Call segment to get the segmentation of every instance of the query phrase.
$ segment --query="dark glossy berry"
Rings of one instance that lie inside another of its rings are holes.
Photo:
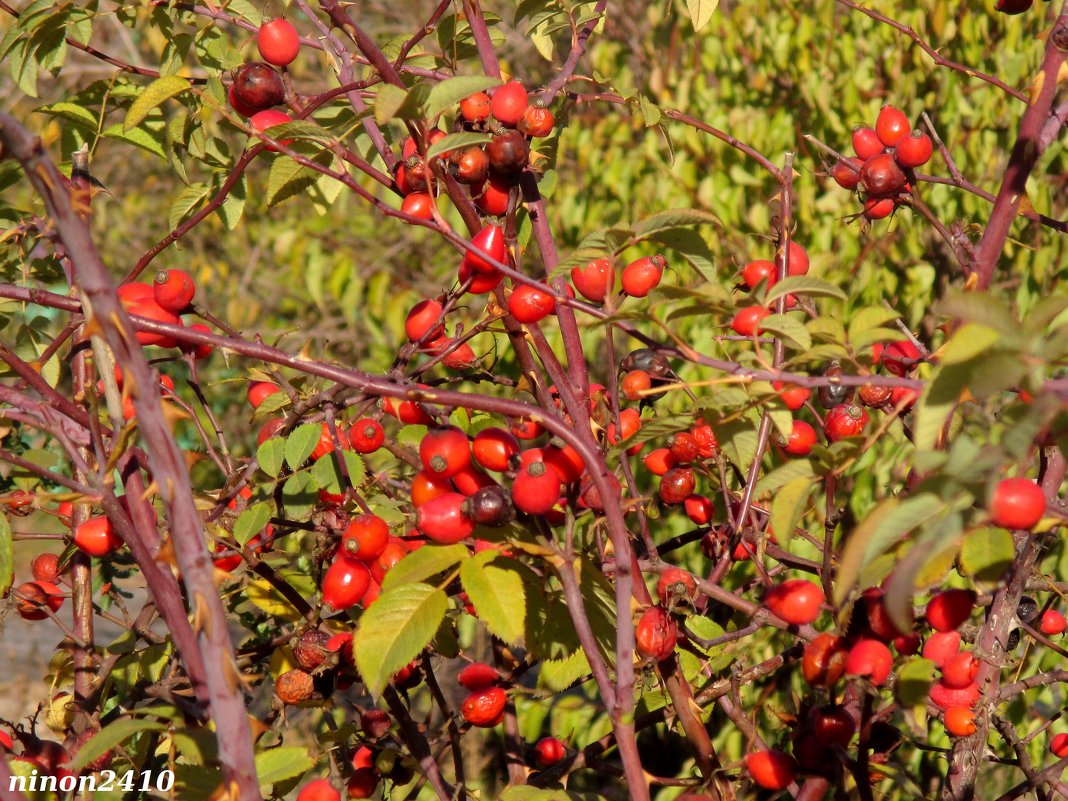
[[[512,501],[511,493],[505,488],[495,485],[481,488],[471,495],[468,504],[468,515],[476,524],[494,527],[503,526],[515,519],[515,508]]]
[[[494,174],[509,179],[514,178],[528,165],[530,150],[529,143],[525,136],[517,131],[508,131],[493,138],[486,147],[490,171]]]
[[[254,111],[261,111],[280,104],[284,101],[284,86],[281,76],[270,65],[260,62],[252,62],[241,67],[236,74],[232,85],[235,100],[242,105]]]
[[[57,578],[60,573],[60,560],[59,555],[52,553],[43,553],[34,557],[31,563],[31,572],[35,580],[40,581],[52,582]]]
[[[892,388],[887,386],[865,385],[859,389],[858,396],[861,403],[870,408],[883,408],[891,403],[892,395]]]
[[[472,186],[483,184],[489,172],[489,157],[481,146],[471,146],[461,151],[454,165],[453,171],[458,181]]]
[[[891,154],[880,154],[867,160],[860,170],[860,181],[863,188],[871,197],[884,197],[897,194],[905,185],[907,177]]]
[[[1016,615],[1018,619],[1026,623],[1031,623],[1038,614],[1039,610],[1038,603],[1032,598],[1026,596],[1022,596],[1019,601],[1017,607]]]

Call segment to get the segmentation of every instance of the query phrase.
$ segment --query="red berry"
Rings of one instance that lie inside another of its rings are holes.
[[[153,287],[154,299],[159,306],[165,310],[180,315],[192,302],[196,289],[193,279],[187,272],[175,269],[156,272]]]
[[[689,432],[678,432],[672,436],[669,442],[671,453],[677,463],[686,465],[698,460],[701,455],[701,448],[695,436]]]
[[[907,412],[915,403],[919,398],[919,391],[908,387],[893,387],[891,394],[891,404],[895,407],[900,407]]]
[[[62,606],[64,600],[62,590],[55,584],[46,580],[23,583],[16,588],[17,608],[20,616],[27,620],[41,620],[48,616],[45,608],[53,612],[58,611]]]
[[[772,261],[760,259],[752,261],[745,265],[742,271],[742,280],[749,289],[755,288],[762,281],[766,280],[769,288],[777,282],[778,272],[776,265]]]
[[[571,279],[577,290],[583,297],[592,302],[602,302],[613,288],[614,280],[614,270],[611,261],[607,259],[597,259],[590,262],[584,267],[576,267],[571,270]]]
[[[823,428],[824,434],[829,442],[836,442],[842,439],[861,435],[864,429],[870,420],[868,413],[860,406],[849,404],[839,404],[829,411],[825,419]]]
[[[911,127],[907,116],[900,110],[890,105],[885,105],[881,109],[876,122],[875,129],[877,135],[882,144],[887,147],[894,147],[898,142],[909,134]]]
[[[618,431],[615,422],[609,422],[606,432],[607,439],[610,444],[614,445],[624,440],[628,439],[640,430],[642,422],[638,410],[633,408],[621,410]],[[628,449],[627,453],[633,455],[641,450],[641,445],[639,444]]]
[[[353,451],[362,454],[367,454],[375,452],[383,445],[385,437],[383,427],[378,421],[371,418],[362,418],[354,423],[349,430],[349,438]]]
[[[635,260],[625,267],[621,277],[622,289],[628,295],[635,297],[644,297],[658,285],[662,277],[666,262],[663,256],[658,254]]]
[[[1068,733],[1057,733],[1051,740],[1050,747],[1051,753],[1062,759],[1068,756]]]
[[[242,116],[251,117],[257,112],[283,103],[285,90],[281,76],[270,65],[260,62],[253,62],[243,65],[237,72],[231,87],[231,104]]]
[[[280,386],[271,382],[261,381],[255,381],[249,383],[247,390],[247,398],[249,403],[254,409],[259,407],[265,399],[271,395],[281,392]]]
[[[770,790],[779,791],[787,788],[796,778],[797,766],[796,761],[788,754],[775,750],[756,751],[745,756],[746,768],[755,783],[764,788]]]
[[[262,132],[268,132],[271,128],[291,122],[292,118],[287,113],[274,109],[267,109],[258,112],[249,119],[249,124],[256,130]],[[266,150],[274,152],[278,152],[278,148],[272,144],[267,144]],[[292,140],[279,140],[280,145],[286,146],[290,145]]]
[[[505,263],[506,254],[503,230],[497,225],[486,225],[475,235],[471,242],[472,246],[486,253],[489,257],[498,262]],[[500,272],[484,258],[469,250],[464,257],[463,264],[470,270],[477,274],[486,275],[496,275]]]
[[[664,608],[657,606],[647,608],[639,620],[635,630],[636,649],[641,656],[659,661],[667,659],[674,651],[678,635],[678,626]]]
[[[659,488],[659,497],[665,504],[672,505],[683,503],[694,491],[696,484],[694,472],[689,468],[677,467],[671,469],[661,478]]]
[[[442,478],[450,478],[470,464],[471,450],[467,435],[460,429],[454,426],[444,426],[428,430],[420,443],[419,454],[424,468],[429,474]]]
[[[508,431],[495,427],[481,430],[475,437],[472,444],[473,458],[482,466],[487,469],[499,472],[508,470],[512,457],[519,453],[520,448],[517,439]]]
[[[549,292],[529,284],[520,284],[513,291],[508,299],[508,306],[509,312],[520,323],[529,324],[537,322],[552,314],[555,309],[555,300]]]
[[[1000,12],[1009,15],[1015,15],[1023,13],[1029,10],[1033,4],[1033,0],[996,0],[995,9]]]
[[[484,214],[498,216],[507,212],[511,190],[511,183],[505,179],[494,175],[490,175],[478,192],[472,186],[472,198],[475,204]]]
[[[938,632],[956,631],[970,616],[975,603],[975,594],[972,590],[958,589],[950,589],[942,592],[934,596],[928,603],[926,610],[927,623]]]
[[[856,724],[854,720],[844,708],[833,705],[827,705],[813,710],[810,718],[813,734],[819,742],[827,746],[836,745],[846,749],[856,731]]]
[[[1052,636],[1062,634],[1068,627],[1068,622],[1063,614],[1056,610],[1052,609],[1048,609],[1042,613],[1039,626],[1039,630],[1044,634],[1048,636]]]
[[[331,784],[328,779],[317,779],[303,786],[297,796],[296,801],[340,801],[340,794]]]
[[[954,707],[972,707],[979,698],[980,692],[978,684],[973,683],[964,688],[958,689],[949,688],[940,680],[932,685],[929,691],[929,697],[933,704],[944,710]]]
[[[700,457],[707,459],[714,457],[718,448],[718,441],[712,428],[708,423],[698,423],[692,427],[690,433],[697,445]]]
[[[853,166],[852,168],[842,161],[837,162],[832,169],[832,176],[838,185],[848,190],[852,190],[856,188],[859,183],[859,169],[863,164],[863,160],[856,157],[848,159]]]
[[[807,252],[804,247],[792,239],[789,243],[789,257],[788,276],[800,276],[808,273],[810,262]],[[781,258],[779,254],[776,254],[776,275],[781,262]]]
[[[477,727],[484,728],[490,728],[498,725],[503,718],[504,710],[507,703],[507,695],[501,687],[488,687],[473,692],[464,700],[461,706],[461,713],[466,721]]]
[[[893,657],[887,645],[877,640],[865,639],[857,642],[850,650],[846,659],[845,668],[848,674],[866,677],[875,685],[883,684],[891,672],[893,661]]]
[[[385,521],[373,514],[362,514],[350,522],[342,536],[341,548],[347,556],[366,563],[376,560],[385,549],[389,542],[389,528]]]
[[[324,603],[336,611],[341,611],[352,607],[363,599],[370,582],[370,573],[367,566],[362,562],[344,555],[338,555],[324,575],[322,581],[322,598]]]
[[[528,105],[528,95],[526,90],[520,82],[513,80],[497,88],[493,95],[491,102],[491,111],[496,120],[507,126],[514,127],[522,120]]]
[[[931,138],[926,134],[918,130],[913,130],[910,135],[899,140],[896,145],[894,156],[900,166],[914,169],[922,166],[929,161],[933,153],[933,144]]]
[[[382,552],[370,565],[372,581],[364,597],[364,603],[365,609],[373,599],[371,590],[375,590],[375,597],[377,597],[378,588],[385,576],[409,551],[403,545],[394,541],[390,541]]]
[[[180,325],[180,320],[177,315],[161,307],[153,298],[130,304],[126,309],[127,313],[133,316],[145,318],[151,321],[175,325]],[[149,346],[153,345],[161,347],[174,347],[178,344],[170,335],[144,331],[138,331],[135,335],[138,342],[142,345]]]
[[[552,112],[537,100],[526,108],[518,127],[521,132],[531,137],[546,137],[552,132],[555,122]]]
[[[540,436],[544,431],[543,426],[535,420],[529,419],[514,420],[509,427],[510,432],[520,440],[527,441],[533,440]]]
[[[915,370],[922,358],[920,351],[912,341],[907,340],[890,343],[878,351],[878,362],[886,367],[887,371],[899,377]]]
[[[770,315],[770,311],[758,304],[740,308],[731,322],[731,328],[740,336],[754,336],[759,333],[761,321]]]
[[[51,582],[55,580],[60,573],[60,562],[59,555],[52,553],[43,553],[34,557],[31,563],[31,572],[35,580],[40,581]]]
[[[805,645],[802,657],[802,672],[805,679],[810,685],[818,687],[831,687],[845,673],[847,654],[843,638],[825,633]]]
[[[180,343],[179,346],[183,352],[191,352],[195,360],[201,360],[209,357],[215,348],[209,344],[200,344]],[[202,323],[194,323],[188,326],[188,329],[208,334],[212,333],[211,328]]]
[[[883,152],[884,144],[880,141],[876,132],[873,128],[865,126],[859,126],[853,130],[852,137],[852,144],[856,156],[863,160],[866,160]]]
[[[810,453],[817,442],[817,435],[813,427],[805,421],[799,420],[793,420],[790,438],[782,445],[785,452],[794,456],[804,456]]]
[[[677,465],[677,459],[669,448],[659,448],[646,455],[643,459],[643,463],[646,467],[653,475],[662,476]]]
[[[546,466],[544,462],[534,462],[525,467],[517,476],[512,487],[512,497],[515,507],[522,512],[533,515],[544,515],[549,512],[559,499],[562,487],[559,474],[554,470]]]
[[[620,382],[620,394],[628,400],[637,401],[643,397],[643,392],[651,388],[652,384],[650,375],[645,370],[632,370],[624,375]]]
[[[948,733],[957,737],[964,737],[972,735],[976,732],[975,718],[974,713],[970,708],[955,706],[947,709],[944,714],[944,723]]]
[[[585,464],[581,455],[570,445],[559,446],[550,444],[543,452],[543,459],[546,465],[553,468],[559,476],[562,483],[570,484],[579,480],[585,470]]]
[[[684,504],[684,508],[688,516],[693,523],[700,526],[706,525],[712,520],[715,509],[714,504],[708,497],[698,494],[694,494],[685,499]]]
[[[416,525],[419,531],[435,542],[443,544],[450,544],[467,538],[474,532],[475,524],[465,513],[464,508],[466,497],[460,493],[448,492],[432,499],[417,508]]]
[[[530,148],[527,138],[521,133],[517,131],[506,131],[492,138],[486,148],[486,153],[488,158],[490,173],[509,181],[515,181],[518,175],[529,162]]]
[[[501,678],[499,672],[491,666],[480,662],[475,662],[462,669],[457,676],[457,679],[462,686],[471,691],[481,690],[495,685]]]
[[[442,322],[443,306],[436,300],[422,300],[410,309],[405,321],[405,334],[411,342],[433,340],[442,335],[445,329]]]
[[[73,534],[74,544],[81,550],[90,555],[100,557],[107,555],[119,549],[123,543],[122,539],[113,532],[110,520],[104,515],[89,518],[75,528]]]
[[[355,769],[346,784],[346,798],[351,799],[369,799],[373,797],[379,782],[378,772],[372,767],[362,767]]]
[[[1046,511],[1046,499],[1041,489],[1035,482],[1023,477],[1015,477],[1000,481],[993,492],[989,507],[991,522],[1000,527],[1015,530],[1031,530],[1039,523]]]
[[[426,192],[413,192],[405,196],[401,206],[401,211],[418,219],[429,220],[433,219],[434,198]]]
[[[886,218],[895,210],[895,204],[892,198],[876,198],[872,197],[865,200],[863,212],[864,217],[870,221]]]
[[[478,122],[489,118],[491,107],[491,100],[488,94],[484,92],[478,92],[460,101],[460,109],[461,115],[467,122]]]
[[[545,737],[538,741],[535,747],[535,759],[538,765],[543,768],[548,768],[560,762],[566,755],[566,748],[563,742],[554,737]]]
[[[968,651],[958,653],[947,660],[942,668],[942,683],[950,689],[963,689],[971,685],[975,680],[979,667],[979,663],[975,658],[973,653]]]
[[[662,605],[666,607],[673,605],[677,602],[684,599],[692,602],[697,596],[697,585],[693,576],[687,571],[674,567],[670,567],[660,574],[656,587],[656,593]]]
[[[814,622],[819,616],[825,597],[822,589],[813,582],[802,579],[791,579],[771,588],[766,594],[764,600],[765,606],[779,618],[793,625],[803,625]]]
[[[287,66],[295,59],[299,51],[300,45],[298,33],[292,24],[281,18],[277,18],[261,25],[257,34],[257,47],[262,58],[269,63],[281,67]]]
[[[239,115],[247,118],[255,114],[258,109],[243,103],[237,95],[235,84],[231,84],[228,88],[227,93],[228,102],[233,110]]]
[[[785,405],[789,410],[793,411],[800,410],[810,397],[811,391],[807,388],[791,384],[786,385],[781,382],[774,382],[773,385]]]
[[[943,667],[951,658],[959,652],[961,641],[961,635],[954,630],[933,633],[925,642],[922,651],[923,658],[930,660],[939,668]]]

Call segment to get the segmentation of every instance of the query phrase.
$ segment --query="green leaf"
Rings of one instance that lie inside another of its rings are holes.
[[[260,467],[266,474],[272,477],[277,476],[283,464],[286,446],[286,441],[280,437],[270,437],[257,450],[257,460]]]
[[[660,123],[663,117],[662,113],[659,107],[642,94],[638,94],[638,105],[644,122],[647,127],[651,127]]]
[[[419,582],[444,572],[469,558],[467,546],[457,543],[450,545],[426,545],[406,555],[386,574],[382,583],[382,590],[386,591],[406,584]]]
[[[287,746],[259,752],[255,757],[255,764],[258,781],[261,786],[270,785],[303,775],[315,765],[315,761],[306,748],[295,746]]]
[[[296,427],[287,437],[285,447],[285,458],[291,470],[299,470],[307,460],[318,443],[322,433],[322,425],[317,423],[307,423]]]
[[[578,680],[590,674],[591,670],[588,659],[582,650],[578,649],[569,655],[560,659],[547,659],[542,662],[538,675],[538,687],[556,693],[562,692],[568,689]]]
[[[0,514],[0,595],[6,594],[13,582],[14,563],[13,546],[13,538],[9,517],[5,514]]]
[[[499,79],[486,76],[469,75],[450,78],[435,84],[430,90],[426,100],[425,110],[426,120],[432,121],[443,112],[455,107],[462,100],[477,92],[484,91],[501,83]]]
[[[190,89],[190,84],[188,79],[175,75],[161,77],[152,82],[137,98],[131,106],[126,115],[123,124],[123,130],[129,131],[145,119],[151,111],[168,99]]]
[[[193,209],[207,199],[210,193],[210,189],[207,185],[200,183],[195,183],[182,189],[171,206],[168,217],[168,224],[173,231],[184,219],[192,213]]]
[[[770,525],[780,543],[785,546],[793,535],[794,530],[803,513],[813,486],[812,480],[807,478],[799,478],[790,482],[780,489],[774,496],[771,504],[770,515]]]
[[[431,159],[444,153],[455,150],[489,142],[492,138],[487,134],[472,132],[461,132],[447,135],[429,147],[427,151],[427,159]]]
[[[639,240],[647,238],[661,231],[676,228],[708,224],[715,225],[721,224],[719,218],[713,214],[696,209],[674,209],[660,212],[635,222],[632,227],[635,238]]]
[[[767,294],[765,298],[765,305],[769,306],[776,300],[791,294],[818,297],[830,297],[845,301],[847,297],[846,293],[835,285],[817,278],[806,276],[790,276],[775,284]]]
[[[812,345],[811,335],[801,320],[794,316],[773,314],[761,321],[759,330],[762,334],[769,333],[782,339],[800,350],[809,350]]]
[[[272,163],[268,177],[266,198],[268,206],[272,206],[301,193],[316,182],[322,174],[310,167],[305,166],[285,155],[279,155]],[[311,160],[325,167],[333,160],[333,154],[325,150],[314,155]]]
[[[931,493],[924,493],[901,501],[895,497],[888,498],[875,507],[848,537],[843,550],[835,584],[835,596],[838,603],[843,602],[865,566],[883,553],[893,544],[906,534],[942,512],[946,507],[945,501]]]
[[[1012,335],[1017,330],[1017,324],[1006,302],[988,293],[964,292],[952,292],[936,305],[936,313],[948,317],[958,317],[965,321],[974,321],[996,329],[1005,335]]]
[[[707,24],[716,10],[719,0],[687,0],[687,9],[695,32],[701,31]]]
[[[319,500],[318,493],[318,487],[313,477],[308,472],[300,472],[289,477],[283,486],[282,499],[286,513],[294,519],[304,519],[308,517]]]
[[[379,89],[375,97],[374,112],[376,124],[382,125],[392,119],[407,97],[407,92],[403,89],[392,84],[383,84]]]
[[[353,649],[357,668],[368,692],[378,697],[393,675],[419,655],[433,638],[445,615],[448,603],[446,594],[441,590],[424,583],[412,583],[384,591],[362,616],[353,639]]]
[[[854,315],[849,324],[848,329],[849,340],[855,342],[862,333],[872,329],[881,328],[887,323],[900,318],[900,314],[895,311],[880,307],[866,307],[861,309]]]
[[[257,502],[246,508],[238,517],[234,524],[233,535],[236,541],[243,546],[247,544],[254,536],[264,530],[271,516],[273,506],[267,502]]]
[[[1011,532],[1001,528],[984,528],[967,533],[964,537],[960,557],[961,571],[979,582],[994,582],[1001,579],[1015,558],[1015,543]]]
[[[956,331],[940,352],[940,363],[945,364],[957,364],[968,361],[980,355],[1003,340],[1003,335],[997,330],[989,326],[978,323],[966,323]]]
[[[907,660],[896,672],[897,679],[894,689],[895,698],[904,710],[910,710],[920,721],[924,719],[926,704],[930,688],[934,680],[935,672],[935,666],[932,661],[918,657]]]
[[[81,746],[72,761],[70,769],[75,772],[79,772],[86,766],[112,749],[139,733],[146,731],[163,731],[166,727],[158,721],[145,719],[121,719],[108,724]]]
[[[499,797],[497,801],[600,801],[603,796],[593,794],[572,792],[559,789],[543,789],[526,786],[514,786],[505,788]]]
[[[480,618],[486,625],[490,632],[509,645],[518,645],[523,639],[526,614],[525,590],[521,576],[516,570],[500,566],[513,561],[506,558],[497,558],[493,552],[484,552],[489,558],[478,557],[466,560],[461,567],[460,574],[461,582]]]
[[[795,459],[787,462],[764,475],[758,482],[755,492],[755,497],[760,497],[767,493],[776,491],[794,481],[800,479],[810,480],[814,475],[814,470],[812,464],[809,460]]]

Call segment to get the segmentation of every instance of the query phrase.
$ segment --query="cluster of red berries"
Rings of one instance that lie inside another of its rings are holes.
[[[847,162],[839,161],[832,169],[832,177],[843,188],[860,191],[863,202],[863,216],[870,221],[887,217],[906,199],[915,180],[914,170],[927,163],[933,154],[933,142],[927,134],[917,129],[913,130],[904,112],[887,104],[880,111],[874,127],[858,126],[852,133],[852,146],[856,155]]]
[[[292,121],[290,114],[275,108],[285,102],[285,86],[281,74],[276,68],[285,68],[297,57],[300,46],[299,36],[293,25],[284,19],[278,18],[263,23],[257,32],[256,41],[259,52],[264,61],[247,63],[238,69],[228,89],[228,100],[234,111],[249,119],[250,126],[260,131]]]
[[[422,219],[432,219],[438,177],[434,170],[444,171],[469,188],[472,201],[484,216],[501,216],[507,212],[511,194],[520,174],[530,161],[531,139],[548,136],[553,130],[555,122],[552,112],[538,101],[530,103],[527,91],[519,81],[513,80],[493,90],[492,95],[480,91],[460,101],[455,130],[485,133],[492,137],[488,143],[470,145],[449,151],[428,163],[426,149],[420,150],[416,141],[410,137],[404,142],[400,161],[395,170],[395,188],[404,196],[402,211]],[[444,131],[434,128],[427,135],[425,145],[428,149],[446,135]]]
[[[191,312],[196,286],[191,276],[179,268],[156,272],[152,285],[134,281],[118,287],[118,298],[128,314],[156,322],[174,325],[183,325],[181,315]],[[135,338],[141,345],[174,348],[180,345],[168,335],[145,331],[138,331]],[[188,351],[198,360],[208,357],[214,349],[209,345],[188,346]],[[210,334],[211,329],[203,323],[194,323],[188,328]]]

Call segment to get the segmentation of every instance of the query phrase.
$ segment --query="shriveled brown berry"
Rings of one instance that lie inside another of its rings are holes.
[[[831,409],[838,405],[850,402],[854,396],[854,387],[837,384],[822,386],[818,389],[818,398],[821,406],[826,409]],[[839,361],[833,360],[826,367],[822,373],[826,376],[841,376],[843,371]]]
[[[892,394],[892,387],[866,385],[861,388],[858,393],[860,401],[866,406],[873,408],[881,408],[891,403]]]
[[[314,679],[308,672],[298,668],[287,671],[278,677],[275,684],[275,695],[285,704],[290,705],[297,704],[310,698],[314,690]]]
[[[297,636],[293,646],[294,657],[298,665],[305,670],[312,671],[321,666],[332,652],[326,647],[331,635],[319,630],[308,630]]]
[[[392,723],[392,719],[388,713],[381,709],[373,708],[364,712],[361,716],[361,729],[365,735],[373,739],[378,739],[385,735],[389,730]]]

